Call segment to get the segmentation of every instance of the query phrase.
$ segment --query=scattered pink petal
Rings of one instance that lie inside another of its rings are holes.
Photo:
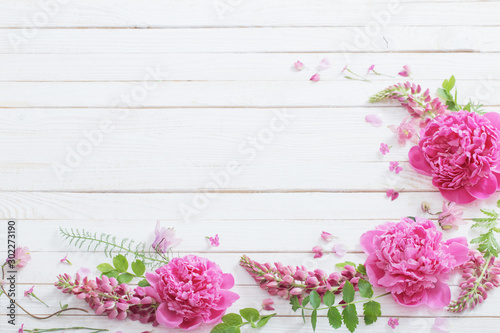
[[[327,58],[323,58],[317,68],[318,70],[319,71],[324,70],[330,68],[330,62]]]
[[[395,161],[391,161],[389,164],[389,169],[390,171],[394,171],[397,175],[398,174],[404,169],[400,166],[399,167],[399,162]]]
[[[334,244],[332,248],[332,253],[335,253],[338,257],[342,257],[346,254],[347,248],[348,247],[344,244],[338,243],[336,244]]]
[[[433,327],[433,329],[439,332],[443,332],[444,333],[449,332],[448,327],[447,329],[448,320],[445,318],[436,318]]]
[[[210,243],[210,245],[214,247],[218,247],[220,245],[219,240],[219,235],[217,234],[213,237],[206,237],[209,239]]]
[[[65,263],[69,263],[67,264],[72,265],[72,263],[67,259],[68,255],[67,253],[66,256],[64,258],[60,259],[60,262]]]
[[[271,298],[266,298],[268,299],[264,299],[262,303],[263,310],[270,311],[274,311],[275,309],[275,308],[271,306],[275,303],[274,302]]]
[[[393,201],[399,197],[399,192],[393,189],[390,189],[386,191],[386,195],[389,199],[390,197],[392,202]]]
[[[294,64],[294,68],[299,71],[303,70],[305,67],[305,65],[300,61],[296,61]]]
[[[324,255],[323,250],[324,249],[320,246],[315,246],[314,248],[313,246],[312,252],[315,253],[314,258],[320,258]]]
[[[390,152],[390,148],[387,144],[383,143],[381,143],[380,146],[379,151],[384,155],[385,155]]]
[[[333,239],[333,235],[331,233],[324,231],[322,231],[321,238],[326,241],[329,242]]]
[[[369,72],[374,71],[374,69],[375,65],[373,63],[368,69],[368,73],[371,73]]]
[[[85,267],[81,267],[77,272],[78,275],[82,278],[83,278],[90,275],[91,274],[91,270],[90,269]]]
[[[410,76],[411,72],[410,67],[408,65],[404,65],[403,67],[403,71],[399,72],[398,74],[403,77],[407,77]]]
[[[34,287],[33,285],[31,288],[25,291],[24,292],[24,297],[28,297],[33,293]]]
[[[370,114],[365,116],[365,121],[372,124],[375,127],[380,127],[383,123],[382,119],[377,115],[373,114]]]
[[[24,329],[24,324],[22,324],[18,331],[18,333],[24,333],[23,327]]]
[[[399,319],[397,318],[393,318],[391,317],[388,321],[388,325],[393,329],[395,329],[399,324]]]
[[[319,73],[317,73],[313,75],[310,79],[310,81],[316,82],[320,80],[320,76]]]

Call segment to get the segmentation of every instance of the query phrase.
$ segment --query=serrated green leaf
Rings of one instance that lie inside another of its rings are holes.
[[[354,300],[355,292],[353,285],[348,281],[346,281],[343,288],[343,299],[346,303],[350,303]]]
[[[258,320],[260,318],[260,314],[259,311],[253,308],[246,308],[239,311],[241,316],[242,317],[248,321],[250,322],[254,322]]]
[[[139,276],[143,276],[146,270],[146,266],[144,264],[141,260],[137,259],[137,260],[131,263],[131,268],[135,275]]]
[[[370,301],[363,304],[364,320],[367,325],[371,324],[377,321],[377,318],[381,316],[381,307],[380,303],[374,301]]]
[[[347,265],[349,265],[355,267],[356,267],[356,264],[355,263],[350,261],[346,261],[346,262],[339,263],[335,265],[337,268],[342,269]]]
[[[297,296],[292,296],[290,300],[290,304],[292,305],[292,310],[295,311],[301,307]]]
[[[97,269],[103,273],[106,273],[115,270],[115,268],[108,263],[102,263],[97,266]]]
[[[138,285],[141,287],[145,287],[150,286],[149,282],[145,279],[144,279],[140,281],[139,280]]]
[[[328,291],[324,294],[323,298],[323,302],[326,306],[330,307],[331,306],[335,303],[335,295],[332,291]]]
[[[317,323],[317,311],[316,309],[314,310],[313,311],[311,315],[311,324],[314,332],[315,332]]]
[[[270,319],[276,315],[277,314],[271,314],[273,315],[268,315],[261,318],[257,323],[257,328],[260,328],[266,325]]]
[[[309,304],[310,298],[308,295],[307,297],[305,297],[302,301],[302,306],[305,307]]]
[[[239,315],[235,313],[230,313],[228,314],[227,314],[222,317],[222,321],[227,324],[231,326],[237,326],[243,323],[242,317]]]
[[[127,284],[127,283],[131,282],[134,276],[129,273],[122,273],[117,277],[117,281],[121,284],[123,283]]]
[[[239,333],[241,332],[239,328],[228,325],[224,323],[223,323],[216,325],[211,331],[211,333]]]
[[[120,273],[116,270],[111,271],[106,273],[101,274],[109,278],[114,277],[112,278],[116,278],[118,277]]]
[[[344,323],[348,329],[351,333],[354,332],[359,322],[359,320],[357,316],[357,312],[356,308],[354,304],[348,304],[344,309],[342,313]]]
[[[302,318],[304,323],[306,323],[305,315],[305,311],[304,308],[302,308],[301,313]]]
[[[342,323],[342,317],[339,311],[336,307],[330,307],[327,314],[330,326],[331,326],[335,329],[337,329],[341,327]]]
[[[128,268],[128,262],[125,256],[124,256],[120,254],[113,258],[113,264],[117,271],[122,272],[122,273],[127,272]]]
[[[359,264],[356,269],[357,272],[361,274],[365,275],[367,274],[366,269],[366,268],[363,264]]]
[[[498,219],[498,212],[497,214],[494,210],[480,209],[480,211],[486,215],[496,219],[497,217]]]
[[[321,304],[321,299],[317,291],[313,290],[312,290],[309,296],[310,298],[310,302],[311,306],[315,309],[319,308]]]
[[[373,292],[372,285],[367,281],[363,279],[360,279],[358,283],[359,292],[362,297],[366,298],[370,298],[373,296]]]

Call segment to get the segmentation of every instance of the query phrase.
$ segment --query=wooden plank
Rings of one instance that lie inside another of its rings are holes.
[[[461,26],[465,22],[470,26],[481,26],[498,25],[499,7],[496,2],[458,2],[451,6],[446,2],[385,2],[357,1],[355,3],[348,1],[326,2],[317,0],[305,2],[301,0],[274,1],[256,0],[250,2],[240,1],[223,1],[217,2],[206,0],[202,2],[147,0],[139,4],[133,0],[113,1],[104,1],[92,0],[81,2],[58,1],[59,5],[41,7],[38,3],[11,0],[0,3],[0,27],[36,27],[25,33],[29,36],[40,27],[128,27],[132,28],[169,27],[239,27],[302,26],[362,26],[366,25],[381,26],[389,24],[399,26]],[[287,8],[284,16],[283,8]]]
[[[390,26],[382,27],[378,35],[372,36],[365,27],[335,27],[257,28],[167,29],[48,29],[31,39],[22,40],[17,43],[12,41],[13,34],[23,35],[19,31],[8,29],[0,29],[0,53],[5,54],[19,53],[34,54],[146,54],[185,53],[222,53],[323,52],[358,52],[362,53],[377,52],[450,52],[464,51],[471,52],[500,52],[500,41],[497,37],[500,33],[500,27],[446,26],[419,27],[415,26]]]
[[[444,55],[440,53],[432,53],[380,54],[376,53],[360,54],[328,54],[302,53],[252,54],[239,53],[235,54],[218,53],[198,54],[191,53],[183,54],[76,54],[0,54],[0,70],[2,74],[0,81],[8,82],[13,81],[152,81],[152,85],[157,82],[176,81],[292,81],[309,83],[310,77],[317,72],[316,68],[324,57],[332,63],[332,68],[320,72],[321,81],[346,81],[341,72],[347,62],[351,64],[350,69],[364,76],[371,65],[376,63],[376,70],[393,77],[371,75],[367,78],[378,82],[384,81],[390,84],[406,79],[397,75],[405,64],[410,64],[412,69],[412,79],[417,80],[442,80],[454,74],[462,85],[463,80],[478,80],[499,79],[500,70],[495,66],[498,60],[498,54],[481,54],[455,53]],[[293,62],[300,60],[310,68],[298,73],[293,67]]]

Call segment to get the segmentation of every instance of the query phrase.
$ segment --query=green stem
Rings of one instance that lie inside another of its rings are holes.
[[[49,307],[48,305],[33,293],[29,294],[32,296],[40,302],[46,306]]]
[[[92,333],[104,332],[108,332],[110,330],[106,329],[95,328],[83,327],[70,327],[68,328],[61,328],[41,329],[36,329],[30,330],[24,329],[24,332],[31,333],[37,333],[52,332],[59,331],[78,330],[86,330],[93,331]]]

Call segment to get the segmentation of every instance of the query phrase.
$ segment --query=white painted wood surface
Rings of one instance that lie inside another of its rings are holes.
[[[405,63],[413,67],[412,80],[434,91],[444,79],[455,73],[460,97],[480,100],[489,111],[500,111],[500,25],[500,1],[272,0],[233,0],[61,1],[7,0],[0,2],[0,220],[18,219],[18,243],[30,247],[33,259],[19,274],[19,293],[34,285],[37,295],[49,303],[51,310],[32,300],[20,300],[38,315],[57,310],[59,302],[83,306],[78,300],[65,296],[51,286],[59,272],[74,273],[81,266],[92,268],[106,259],[102,254],[90,254],[66,244],[58,235],[58,227],[82,228],[150,242],[156,220],[175,228],[183,241],[177,252],[200,254],[218,262],[224,270],[234,274],[240,299],[232,309],[259,305],[267,296],[236,263],[243,252],[258,260],[282,262],[333,271],[335,262],[345,260],[364,261],[358,242],[361,233],[385,221],[420,213],[420,202],[428,201],[437,212],[443,200],[427,179],[416,174],[407,163],[407,147],[399,147],[394,136],[386,127],[375,128],[363,120],[367,113],[382,116],[385,125],[398,124],[406,114],[395,103],[368,104],[368,96],[400,79],[370,75],[371,83],[346,80],[340,72],[345,64],[363,76],[372,63],[379,72],[395,76]],[[431,332],[435,317],[449,317],[450,332],[498,332],[500,293],[494,292],[482,306],[460,315],[396,306],[390,298],[383,301],[383,316],[375,325],[359,327],[359,332],[390,332],[388,317],[400,317],[400,325],[395,332]],[[28,328],[82,325],[109,328],[111,332],[137,333],[150,328],[132,321],[112,321],[86,314],[67,314],[48,321],[36,321],[20,313],[17,320]],[[262,332],[312,332],[283,300],[275,299],[278,314]],[[334,233],[349,249],[344,259],[329,255],[317,261],[310,250],[315,245],[329,246],[318,237],[323,230]],[[498,195],[484,202],[467,205],[466,220],[476,217],[479,207],[493,207]],[[327,57],[333,67],[321,72],[321,82],[308,81],[321,59]],[[240,172],[226,181],[222,175],[231,162],[240,164]],[[400,160],[405,170],[397,176],[388,171],[388,161]],[[385,197],[385,190],[395,187],[403,191],[394,203]],[[219,233],[222,246],[211,249],[205,237]],[[387,157],[377,152],[381,141],[394,146]],[[180,209],[185,205],[196,207],[197,212],[187,220]],[[296,59],[305,63],[309,69],[298,73],[291,68]],[[445,236],[473,236],[466,226]],[[266,143],[255,150],[249,140],[260,135]],[[16,332],[1,316],[0,332]],[[332,332],[325,320],[321,320],[317,332]],[[456,294],[459,279],[456,275],[449,283]],[[73,267],[58,261],[68,253]],[[6,249],[2,229],[2,256]],[[206,326],[195,332],[210,332]],[[268,131],[281,124],[280,131]],[[175,332],[157,328],[154,332]],[[202,203],[207,194],[214,198]],[[73,156],[80,149],[85,155]]]

